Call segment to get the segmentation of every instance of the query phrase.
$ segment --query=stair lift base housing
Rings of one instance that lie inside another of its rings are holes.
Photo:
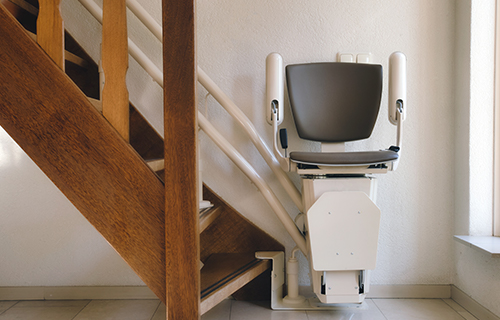
[[[306,208],[306,237],[309,253],[310,273],[313,291],[322,303],[361,303],[369,289],[369,276],[367,271],[375,268],[380,220],[380,211],[370,197],[375,195],[376,185],[376,178],[364,176],[360,177],[315,179],[303,178],[303,195]]]

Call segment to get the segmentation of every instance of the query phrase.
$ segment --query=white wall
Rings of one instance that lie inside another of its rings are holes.
[[[0,286],[68,286],[91,285],[142,285],[143,283],[120,257],[88,222],[9,136],[0,128],[0,271]]]
[[[372,52],[375,61],[387,69],[387,59],[392,51],[401,50],[408,56],[408,112],[402,158],[398,171],[379,177],[378,204],[382,210],[382,218],[378,264],[372,278],[374,284],[450,284],[453,279],[454,172],[455,144],[454,126],[455,100],[454,84],[455,1],[411,0],[338,0],[294,1],[198,0],[198,63],[240,107],[270,144],[271,130],[264,118],[265,56],[274,50],[282,54],[286,63],[334,60],[337,52]],[[5,206],[2,200],[0,235],[0,251],[5,258],[1,260],[0,286],[41,285],[132,285],[141,283],[90,226],[33,165],[18,151],[11,148],[0,159],[23,158],[17,168],[0,165],[3,188],[12,189],[4,196],[14,203]],[[206,182],[248,218],[286,245],[288,252],[294,245],[259,193],[242,174],[205,136],[201,134],[203,164]],[[205,90],[199,86],[200,108],[208,117],[275,189],[292,216],[297,212],[243,132],[210,96],[205,103]],[[149,78],[141,76],[139,83],[131,84],[131,100],[149,117],[155,118],[161,108],[161,92]],[[387,120],[387,91],[385,87],[379,120],[371,140],[350,144],[349,149],[373,149],[386,148],[395,142],[395,129]],[[92,36],[65,17],[75,16],[85,25],[98,29],[88,14],[81,12],[75,0],[68,0],[62,3],[67,27],[84,46]],[[148,40],[141,27],[133,27],[130,37],[152,55],[155,62],[160,66],[156,39]],[[318,150],[317,144],[299,142],[288,110],[284,125],[288,128],[291,149]],[[43,220],[44,224],[37,233],[24,230],[31,222]],[[94,59],[98,54],[98,45],[87,47]],[[302,284],[308,283],[304,262]],[[72,229],[78,230],[78,236],[67,236]],[[160,1],[143,1],[151,7]],[[1,146],[11,143],[4,135]],[[159,22],[159,11],[150,9]],[[89,253],[75,263],[82,251]],[[130,61],[132,74],[135,62]],[[158,130],[162,131],[161,124],[155,124]],[[32,205],[28,207],[26,199],[30,199]]]
[[[265,56],[275,50],[283,55],[285,63],[334,60],[338,51],[373,53],[375,61],[387,69],[387,60],[391,52],[398,50],[405,52],[408,58],[408,119],[405,123],[405,138],[400,167],[397,172],[380,177],[378,203],[383,211],[377,270],[373,274],[373,282],[380,284],[450,283],[452,270],[451,238],[453,219],[453,85],[454,1],[310,1],[306,2],[217,0],[198,2],[198,62],[233,99],[253,122],[259,132],[271,143],[271,129],[264,120]],[[267,231],[291,248],[292,243],[259,194],[204,135],[202,149],[206,170],[205,180],[242,212]],[[272,185],[276,184],[271,174],[244,135],[213,100],[208,98],[208,114],[210,119],[258,169]],[[395,142],[395,129],[387,120],[387,91],[384,91],[383,106],[372,140],[350,145],[349,149],[386,148]],[[299,143],[289,113],[284,124],[289,130],[291,150],[299,148],[318,149],[318,145]],[[207,93],[200,88],[200,100]],[[292,215],[298,211],[290,205]]]

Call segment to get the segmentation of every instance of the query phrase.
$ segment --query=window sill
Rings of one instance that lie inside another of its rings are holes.
[[[454,236],[455,240],[471,248],[478,250],[487,254],[495,258],[500,258],[500,237],[486,236]]]

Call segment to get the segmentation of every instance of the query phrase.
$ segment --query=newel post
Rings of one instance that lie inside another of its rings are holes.
[[[103,115],[127,142],[129,141],[129,96],[126,84],[126,75],[128,68],[128,42],[126,12],[126,4],[125,0],[103,0],[103,23],[102,48],[102,65],[105,81],[102,93],[102,99]]]
[[[166,259],[167,319],[176,320],[199,319],[200,301],[199,242],[198,195],[197,145],[197,120],[196,89],[197,77],[196,73],[195,32],[195,0],[180,1],[176,0],[163,0],[163,62],[164,72],[165,176],[166,206],[165,211]]]

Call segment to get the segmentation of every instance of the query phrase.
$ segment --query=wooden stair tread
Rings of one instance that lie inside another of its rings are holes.
[[[256,259],[254,253],[221,253],[214,254],[209,257],[201,271],[201,314],[203,314],[255,278],[270,268],[272,263],[268,260],[262,260]]]
[[[164,159],[149,159],[151,160],[146,160],[146,162],[151,169],[156,172],[164,169]]]
[[[204,231],[215,219],[219,217],[222,212],[222,208],[219,206],[213,206],[213,207],[205,209],[200,212],[199,220],[200,226],[200,233]]]

